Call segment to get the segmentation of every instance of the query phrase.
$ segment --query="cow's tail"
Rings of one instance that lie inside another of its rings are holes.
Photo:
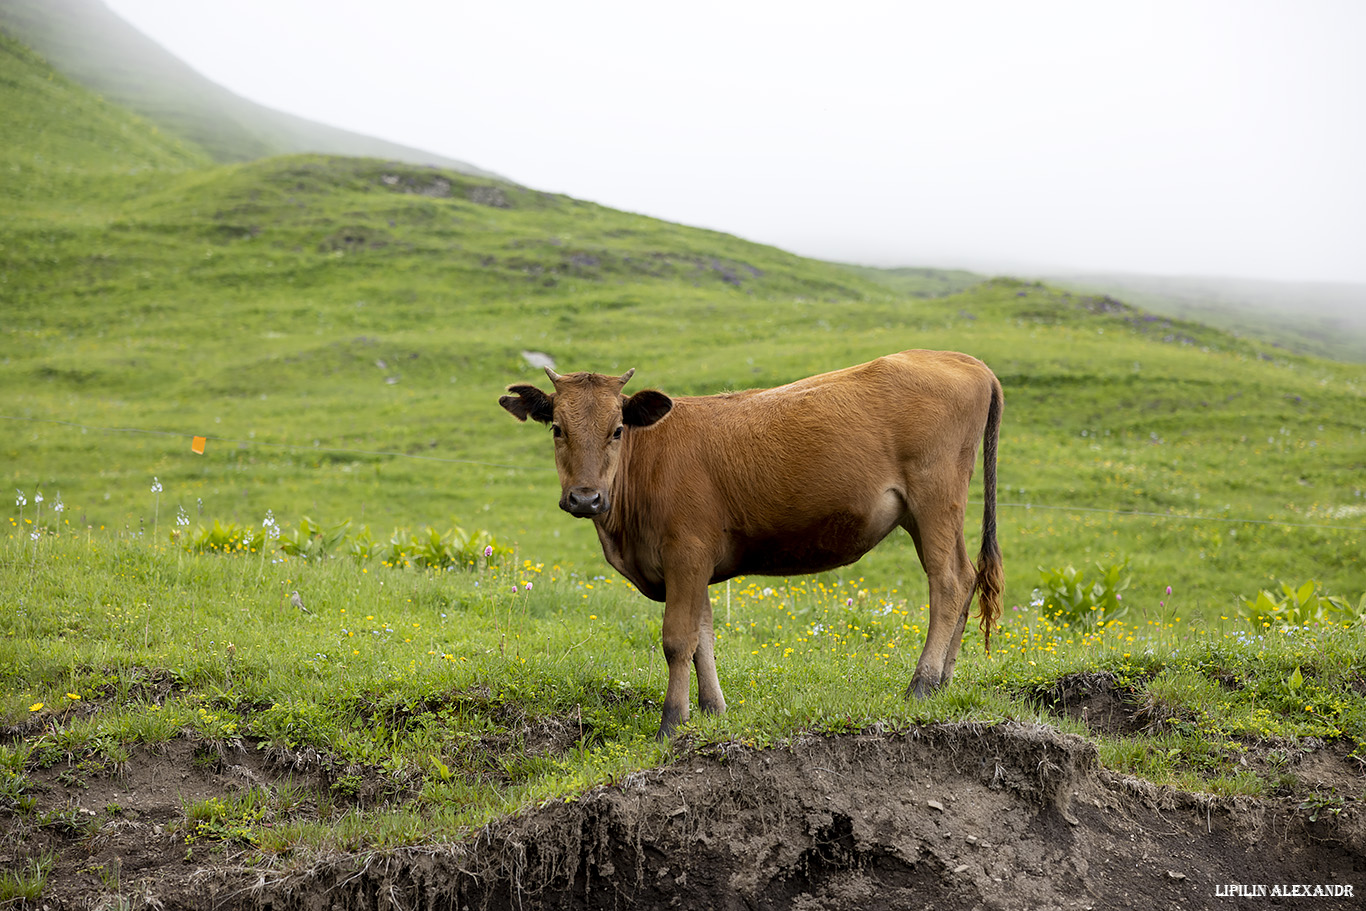
[[[981,547],[978,557],[975,590],[979,598],[980,617],[986,651],[990,653],[990,634],[1002,611],[1002,595],[1004,579],[1003,562],[997,539],[997,453],[1003,402],[1003,391],[998,379],[993,374],[991,397],[983,440],[983,486],[984,504]]]

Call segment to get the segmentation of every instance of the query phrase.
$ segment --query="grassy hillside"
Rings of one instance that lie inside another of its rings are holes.
[[[1213,278],[1122,275],[1085,275],[1051,280],[1054,284],[1084,293],[1115,295],[1155,313],[1201,322],[1241,336],[1257,339],[1288,351],[1355,363],[1366,362],[1366,284],[1295,283]]]
[[[83,201],[82,218],[10,223],[0,260],[9,316],[3,338],[7,417],[18,419],[5,451],[9,485],[61,492],[82,523],[114,527],[151,522],[150,478],[161,477],[167,502],[246,523],[266,513],[362,521],[378,527],[461,518],[552,560],[598,561],[590,528],[559,516],[545,435],[506,419],[494,402],[504,384],[538,377],[519,352],[546,351],[563,369],[638,370],[636,382],[683,394],[773,384],[913,346],[965,349],[989,362],[1005,382],[1008,403],[1001,473],[1013,567],[1010,598],[1027,603],[1037,565],[1131,557],[1154,589],[1179,581],[1210,611],[1275,576],[1319,578],[1343,589],[1360,584],[1363,367],[1291,357],[1205,328],[1146,315],[1113,301],[999,279],[937,300],[906,298],[855,272],[728,237],[619,213],[580,201],[366,159],[289,158],[233,167],[126,175]],[[909,546],[900,540],[868,561],[884,580],[912,581]],[[1130,512],[1206,517],[1197,521],[1115,515]],[[193,434],[211,437],[204,457],[189,452]]]
[[[965,290],[984,280],[985,276],[966,271],[915,267],[881,268],[850,265],[848,268],[871,280],[909,297],[938,297]]]
[[[992,364],[1008,390],[1001,473],[1013,603],[1028,603],[1038,566],[1131,558],[1150,592],[1177,583],[1208,613],[1277,577],[1318,578],[1342,590],[1361,585],[1362,368],[1284,356],[1198,326],[1150,317],[1112,301],[1002,280],[933,301],[901,297],[852,272],[727,237],[618,213],[578,201],[373,161],[297,157],[229,168],[127,177],[124,197],[82,221],[10,227],[0,257],[10,316],[2,342],[8,417],[20,419],[4,448],[9,487],[60,490],[82,525],[133,527],[152,522],[151,477],[161,477],[167,506],[250,523],[267,512],[373,525],[475,523],[542,560],[601,565],[590,527],[558,515],[548,440],[500,412],[495,399],[506,383],[540,378],[519,352],[543,350],[563,369],[638,370],[637,382],[682,394],[773,384],[913,346],[965,349]],[[889,584],[920,585],[908,543],[896,539],[859,569]],[[1203,521],[1117,515],[1117,511],[1204,517]],[[194,434],[211,438],[204,457],[189,451]]]
[[[1007,611],[990,656],[971,629],[953,686],[923,704],[900,699],[924,637],[925,586],[909,540],[898,534],[849,570],[806,579],[745,579],[714,588],[718,664],[730,711],[694,721],[681,744],[770,744],[809,731],[895,730],[937,721],[1047,720],[1096,739],[1106,767],[1220,795],[1282,796],[1326,820],[1359,807],[1359,785],[1295,777],[1304,755],[1356,762],[1366,741],[1366,648],[1362,622],[1366,367],[1304,357],[1099,297],[1001,278],[925,293],[942,275],[877,274],[468,175],[371,159],[295,156],[218,166],[47,70],[37,58],[7,42],[0,81],[7,129],[0,189],[0,483],[14,495],[0,549],[0,817],[18,862],[0,875],[0,901],[42,895],[50,874],[81,890],[131,891],[117,871],[150,868],[154,888],[170,862],[269,871],[273,880],[350,851],[361,868],[381,849],[473,837],[481,824],[672,760],[653,739],[663,685],[658,610],[608,571],[589,525],[560,514],[548,433],[513,421],[495,403],[508,382],[546,382],[522,352],[544,351],[564,370],[638,371],[632,385],[688,394],[779,383],[910,347],[955,348],[984,358],[1007,389],[1000,472]],[[258,777],[150,806],[98,786],[149,762],[229,770],[242,760]],[[1079,688],[1113,703],[1122,723],[1103,729],[1066,716]],[[85,848],[117,836],[145,851],[91,859]],[[492,534],[496,547],[460,547],[452,524]],[[1237,599],[1271,589],[1260,615]]]
[[[245,100],[208,80],[121,19],[100,0],[6,0],[0,7],[0,28],[43,55],[60,72],[94,92],[145,117],[163,131],[207,152],[218,162],[239,162],[281,154],[307,152],[388,158],[418,164],[438,166],[488,178],[495,175],[458,160],[300,118]]]
[[[170,171],[207,165],[210,159],[198,148],[160,132],[157,128],[123,108],[105,102],[57,73],[29,48],[0,32],[0,153],[0,198],[6,201],[6,215],[11,220],[21,215],[29,200],[35,200],[45,219],[97,189],[100,181],[148,171]]]

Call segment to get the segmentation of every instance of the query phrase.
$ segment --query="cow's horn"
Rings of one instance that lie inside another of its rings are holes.
[[[631,368],[618,378],[620,386],[624,386],[631,378],[635,372],[635,368]]]
[[[559,374],[555,372],[553,368],[547,365],[544,369],[549,379],[554,383],[558,383],[561,378]]]

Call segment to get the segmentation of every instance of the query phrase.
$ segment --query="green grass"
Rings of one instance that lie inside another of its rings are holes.
[[[4,204],[7,221],[31,212],[44,220],[64,213],[81,212],[84,194],[131,176],[175,172],[180,169],[208,165],[209,157],[193,146],[164,135],[146,121],[91,94],[51,69],[40,57],[8,35],[0,31],[0,123],[5,139],[0,145],[0,199]]]
[[[117,105],[128,107],[163,132],[219,162],[241,162],[278,154],[309,151],[352,156],[379,156],[424,165],[436,165],[486,177],[495,176],[463,162],[301,118],[256,104],[210,81],[140,32],[98,0],[8,0],[0,9],[0,29],[42,54],[61,75]],[[61,109],[32,112],[55,120]]]
[[[5,541],[0,579],[13,602],[0,625],[0,722],[23,734],[22,746],[5,754],[6,800],[18,807],[38,770],[61,766],[77,777],[114,773],[143,748],[186,737],[207,757],[246,741],[289,756],[316,755],[331,777],[264,787],[187,806],[183,832],[194,841],[228,842],[280,857],[459,838],[492,818],[567,797],[669,759],[672,750],[653,741],[665,676],[658,645],[658,614],[621,580],[528,561],[472,571],[403,569],[345,558],[310,562],[277,554],[199,554],[139,537],[68,534]],[[1208,624],[1153,611],[1085,630],[1033,609],[1010,610],[989,656],[972,630],[953,685],[924,703],[901,699],[924,637],[925,607],[897,591],[876,590],[826,574],[798,581],[738,580],[714,591],[720,674],[731,708],[724,717],[694,719],[683,741],[775,744],[806,731],[896,729],[943,720],[1058,720],[1044,709],[1059,680],[1105,673],[1146,720],[1145,734],[1096,736],[1106,765],[1163,783],[1219,793],[1270,793],[1285,784],[1275,769],[1248,771],[1237,760],[1249,750],[1315,738],[1366,745],[1366,632],[1360,624],[1256,632],[1240,618]],[[291,608],[283,592],[305,592],[311,614]]]
[[[961,270],[904,267],[898,268],[879,268],[860,266],[846,266],[868,279],[910,297],[925,298],[942,297],[970,288],[986,279],[986,276]]]
[[[931,297],[906,274],[882,276],[524,188],[382,161],[304,156],[211,167],[72,85],[51,81],[93,133],[52,143],[41,128],[8,134],[0,222],[0,482],[15,493],[0,542],[0,721],[14,732],[0,753],[5,808],[33,813],[33,776],[62,767],[75,777],[115,773],[145,746],[186,738],[210,758],[240,742],[313,759],[313,783],[255,793],[250,802],[186,807],[186,830],[275,856],[459,837],[487,820],[667,761],[674,753],[654,742],[665,677],[658,641],[660,611],[608,571],[590,526],[561,515],[548,435],[510,420],[495,403],[507,383],[542,380],[520,352],[548,351],[562,370],[638,371],[635,383],[682,395],[775,384],[911,347],[964,349],[991,364],[1007,389],[999,472],[1007,615],[989,658],[970,631],[953,685],[925,703],[901,700],[924,634],[925,582],[908,539],[894,536],[853,568],[808,579],[744,579],[714,588],[720,674],[731,711],[692,722],[681,745],[733,740],[777,744],[802,732],[892,728],[949,719],[1050,719],[1048,693],[1076,675],[1106,672],[1154,721],[1143,733],[1099,737],[1107,764],[1159,781],[1227,793],[1274,792],[1281,772],[1240,767],[1239,750],[1324,737],[1357,750],[1366,738],[1366,656],[1360,624],[1255,629],[1239,616],[1239,597],[1312,580],[1353,606],[1362,595],[1366,367],[1291,355],[1196,324],[1159,319],[1108,300],[1003,278]],[[1033,596],[1046,570],[1128,565],[1118,621],[1073,626]],[[350,524],[326,560],[290,558],[266,538],[224,556],[184,546],[219,527],[258,531],[269,513],[292,534]],[[498,559],[437,571],[378,547],[421,528],[490,533]],[[44,123],[45,71],[14,51],[5,117]],[[348,554],[364,528],[377,546],[359,560]],[[311,613],[290,606],[297,589]]]
[[[1085,293],[1113,295],[1157,314],[1198,321],[1238,335],[1262,339],[1265,343],[1301,354],[1359,363],[1366,361],[1366,285],[1342,283],[1299,283],[1210,278],[1121,275],[1087,275],[1057,280],[1060,286]]]
[[[48,876],[56,862],[56,856],[48,851],[38,858],[30,860],[21,867],[0,871],[0,903],[22,907],[28,903],[39,901],[46,886]]]

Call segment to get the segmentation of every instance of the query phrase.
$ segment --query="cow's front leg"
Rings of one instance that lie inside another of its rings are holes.
[[[667,739],[689,716],[691,675],[695,662],[699,680],[699,702],[703,711],[724,711],[724,700],[716,674],[710,604],[707,594],[708,564],[705,571],[680,569],[666,573],[666,594],[662,636],[662,645],[668,668],[668,681],[658,738]]]

